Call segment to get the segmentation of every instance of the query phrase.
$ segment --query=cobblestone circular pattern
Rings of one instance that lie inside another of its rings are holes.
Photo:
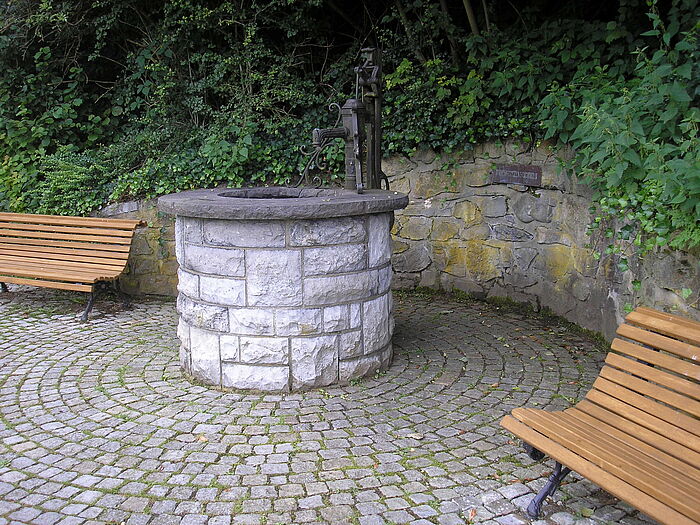
[[[101,299],[89,325],[77,322],[82,295],[15,287],[11,293],[0,295],[0,524],[79,524],[83,523],[148,524],[402,524],[530,523],[523,510],[552,467],[551,461],[533,463],[497,422],[505,413],[520,405],[561,408],[585,394],[604,357],[584,336],[483,303],[457,302],[445,297],[396,296],[395,362],[387,373],[348,386],[288,395],[233,393],[193,385],[184,379],[178,366],[175,306],[171,301],[142,301],[127,308]],[[535,524],[650,523],[645,517],[575,475],[545,507],[543,517]]]

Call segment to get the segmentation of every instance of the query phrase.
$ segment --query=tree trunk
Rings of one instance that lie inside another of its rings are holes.
[[[480,34],[472,6],[470,0],[463,0],[463,2],[467,15],[472,33],[477,36]]]
[[[420,49],[417,42],[406,13],[405,9],[400,0],[395,0],[395,4],[398,10],[399,16],[407,35],[410,44],[416,57],[420,64],[425,64],[427,61],[425,56]]]
[[[458,52],[457,44],[454,38],[450,26],[454,24],[452,24],[447,5],[447,0],[440,0],[441,8],[446,19],[446,22],[443,28],[448,39],[453,63],[455,66],[459,66],[461,63],[461,58]]]

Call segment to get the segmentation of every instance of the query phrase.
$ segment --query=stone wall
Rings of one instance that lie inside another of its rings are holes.
[[[450,291],[456,289],[484,297],[507,297],[539,307],[547,307],[573,322],[611,337],[629,306],[645,305],[699,319],[700,259],[697,254],[664,251],[631,258],[631,272],[620,272],[614,259],[606,255],[597,261],[594,256],[604,244],[585,235],[589,219],[590,191],[568,175],[559,172],[557,155],[545,146],[529,152],[519,150],[513,145],[498,146],[487,144],[448,159],[441,159],[431,152],[420,152],[411,158],[394,158],[385,162],[384,170],[390,177],[392,189],[409,194],[411,202],[405,210],[396,212],[394,231],[394,283],[397,288],[428,287]],[[156,211],[154,202],[135,202],[109,206],[102,215],[146,220],[151,225],[137,232],[127,275],[122,279],[129,293],[176,295],[177,273],[172,219]],[[543,168],[543,188],[535,189],[512,185],[488,184],[488,174],[495,162],[533,164]],[[692,289],[692,294],[686,300],[680,295],[683,288]],[[641,280],[641,288],[635,291],[632,281]]]
[[[698,304],[700,270],[698,257],[690,254],[665,252],[630,257],[631,271],[621,272],[614,256],[595,257],[607,243],[585,234],[589,221],[590,191],[573,177],[561,172],[556,154],[546,146],[528,151],[509,144],[502,146],[487,144],[448,159],[440,158],[430,151],[420,152],[410,159],[394,157],[384,165],[393,190],[410,194],[410,205],[397,213],[394,229],[394,251],[395,287],[410,288],[419,286],[448,290],[461,290],[480,297],[504,297],[546,308],[582,326],[600,332],[610,339],[629,307],[641,305],[654,307],[700,319]],[[489,173],[495,162],[540,165],[543,172],[541,188],[489,183]],[[694,292],[685,300],[680,293],[684,287]],[[637,291],[633,285],[634,279],[643,283]]]
[[[120,279],[122,289],[127,293],[134,295],[156,295],[177,296],[177,273],[178,267],[175,250],[174,218],[159,212],[154,201],[133,201],[106,206],[98,215],[105,217],[137,219],[144,221],[145,226],[137,229],[133,241],[126,272]]]

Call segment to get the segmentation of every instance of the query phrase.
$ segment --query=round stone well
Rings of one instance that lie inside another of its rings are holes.
[[[204,383],[224,387],[270,391],[295,391],[349,381],[388,368],[392,358],[391,238],[390,233],[394,210],[407,206],[408,196],[387,190],[369,190],[362,194],[340,189],[299,189],[265,188],[195,190],[160,197],[159,210],[176,216],[176,245],[179,268],[178,298],[180,361],[184,370]]]

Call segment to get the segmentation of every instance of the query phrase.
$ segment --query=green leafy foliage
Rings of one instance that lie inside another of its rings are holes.
[[[630,76],[624,76],[606,67],[599,67],[590,75],[578,76],[568,84],[555,88],[544,98],[540,114],[547,137],[557,135],[575,148],[576,156],[573,165],[597,191],[594,228],[600,227],[611,242],[610,250],[624,251],[624,245],[639,246],[645,251],[656,247],[686,248],[700,245],[700,141],[698,136],[700,84],[700,48],[698,44],[698,24],[681,33],[679,16],[698,21],[699,9],[675,9],[667,27],[661,20],[653,3],[649,17],[654,28],[644,35],[659,38],[659,47],[642,49],[636,53],[636,67]]]
[[[458,152],[482,141],[509,139],[529,143],[556,138],[576,148],[575,167],[598,192],[596,223],[613,242],[611,250],[622,250],[619,241],[651,247],[665,244],[678,249],[699,244],[700,184],[698,180],[698,81],[697,8],[692,1],[674,0],[662,10],[653,2],[622,0],[612,10],[610,2],[568,3],[538,11],[530,1],[484,2],[489,15],[488,31],[484,9],[477,9],[480,34],[472,34],[461,4],[426,0],[387,0],[375,2],[304,0],[255,0],[235,3],[194,0],[16,0],[0,4],[0,209],[82,215],[108,202],[159,195],[192,188],[254,184],[283,184],[297,178],[305,161],[298,148],[309,142],[312,128],[331,126],[335,119],[326,109],[330,101],[341,102],[355,92],[352,68],[362,47],[377,44],[385,50],[385,153],[407,155],[422,147]],[[342,171],[342,146],[340,141],[326,152],[330,180]]]

